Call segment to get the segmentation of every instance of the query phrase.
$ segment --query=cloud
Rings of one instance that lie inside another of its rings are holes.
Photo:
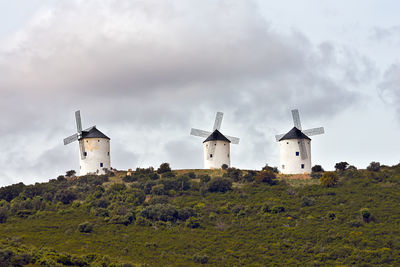
[[[169,160],[173,166],[183,167],[192,162],[198,164],[197,143],[187,135],[191,126],[211,128],[215,111],[222,110],[226,115],[223,126],[227,134],[242,137],[245,141],[232,152],[239,166],[251,168],[261,165],[270,157],[269,148],[273,146],[273,134],[278,132],[272,125],[283,126],[282,118],[286,118],[291,107],[299,107],[310,119],[322,116],[331,116],[354,104],[360,96],[356,89],[371,72],[371,63],[348,49],[329,42],[315,45],[304,34],[295,30],[288,34],[280,33],[258,12],[257,5],[251,1],[129,1],[125,0],[113,1],[76,0],[58,3],[40,10],[23,29],[9,39],[0,51],[0,135],[20,148],[19,153],[10,148],[8,156],[0,161],[3,166],[9,161],[15,162],[10,168],[19,169],[26,164],[40,169],[39,174],[59,172],[70,169],[73,146],[63,147],[58,145],[64,137],[74,132],[73,111],[81,108],[85,127],[96,125],[112,138],[113,165],[119,168],[134,167],[133,164],[150,165]],[[46,151],[51,143],[53,157],[40,157],[40,151]],[[0,141],[0,147],[8,146],[5,141]],[[28,177],[36,177],[33,170]]]
[[[395,63],[397,64],[393,64],[384,72],[383,77],[378,87],[381,99],[387,104],[392,106],[397,109],[397,115],[400,121],[400,108],[397,106],[400,101],[400,63]]]

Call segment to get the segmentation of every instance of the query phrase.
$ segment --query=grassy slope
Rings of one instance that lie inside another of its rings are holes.
[[[207,193],[204,198],[197,192],[191,192],[179,197],[171,198],[170,202],[176,206],[195,206],[199,203],[204,203],[205,207],[200,210],[202,227],[197,229],[186,228],[184,224],[176,225],[139,226],[134,224],[126,226],[105,223],[102,218],[91,215],[83,207],[73,208],[68,204],[62,212],[41,212],[37,215],[28,218],[10,217],[6,224],[0,224],[0,239],[22,239],[23,244],[32,245],[38,248],[44,246],[60,251],[80,255],[94,253],[108,255],[113,258],[135,263],[146,263],[152,265],[194,265],[193,254],[200,254],[209,256],[209,264],[224,265],[239,265],[244,264],[263,265],[267,263],[281,265],[294,264],[342,264],[349,265],[353,263],[400,264],[400,204],[399,177],[393,174],[391,179],[379,181],[374,173],[361,173],[362,178],[342,178],[341,184],[335,188],[323,188],[318,185],[318,180],[291,180],[289,185],[284,184],[273,186],[261,184],[247,184],[228,193]],[[76,231],[77,225],[84,221],[89,221],[95,223],[94,232],[87,234]],[[376,222],[361,223],[360,208],[370,208]],[[259,211],[264,204],[271,206],[281,205],[286,208],[285,212],[276,214]],[[213,176],[221,175],[222,170],[194,170],[197,175],[207,173]],[[232,207],[243,204],[245,212],[239,216],[232,213]],[[310,206],[302,206],[305,196],[316,204]],[[121,176],[116,176],[111,182],[122,182]],[[333,220],[328,217],[331,212],[337,217]],[[190,170],[179,170],[178,173],[184,173]]]

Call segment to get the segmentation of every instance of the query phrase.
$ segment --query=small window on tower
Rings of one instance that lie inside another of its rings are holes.
[[[214,157],[213,156],[213,154],[210,154],[210,158]]]
[[[289,144],[289,142],[286,143]]]
[[[110,154],[110,152],[108,152],[108,157]]]
[[[103,163],[100,163],[100,167],[103,167]]]
[[[84,152],[84,156],[86,157],[87,156],[87,152]]]
[[[100,140],[97,141],[100,142]]]
[[[296,156],[299,156],[299,152],[296,152]]]
[[[229,154],[227,154],[228,159],[229,158]]]
[[[285,169],[285,165],[282,165],[282,169]]]
[[[301,164],[301,168],[304,169],[305,165],[303,164]]]

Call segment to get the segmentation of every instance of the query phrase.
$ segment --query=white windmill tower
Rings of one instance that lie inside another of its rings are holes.
[[[318,135],[324,133],[324,128],[322,127],[305,130],[303,132],[301,125],[299,113],[297,109],[291,110],[293,119],[294,126],[288,133],[284,134],[276,135],[276,139],[280,144],[280,172],[284,174],[298,174],[311,173],[311,140],[308,136]]]
[[[206,138],[203,142],[203,147],[204,169],[215,169],[221,168],[224,163],[230,168],[230,143],[235,144],[239,144],[240,139],[236,137],[225,136],[219,131],[222,123],[223,113],[221,112],[217,112],[213,129],[213,132],[206,131],[192,128],[190,135]]]
[[[78,109],[75,114],[77,129],[77,133],[64,139],[64,145],[70,144],[75,141],[79,141],[80,157],[80,175],[93,174],[105,174],[105,170],[110,170],[110,138],[105,135],[94,126],[91,127],[85,130],[82,130],[82,125],[80,113]]]

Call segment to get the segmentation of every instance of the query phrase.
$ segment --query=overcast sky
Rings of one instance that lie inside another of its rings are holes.
[[[316,0],[294,1],[176,0],[172,1],[138,0],[72,0],[68,1],[44,0],[0,0],[0,150],[0,186],[22,181],[26,184],[46,181],[71,169],[79,170],[79,155],[77,142],[64,147],[62,139],[76,132],[74,111],[80,109],[84,127],[95,126],[111,138],[111,165],[118,169],[155,166],[168,161],[174,169],[202,168],[202,139],[188,135],[192,127],[211,131],[216,111],[224,111],[221,133],[242,138],[240,144],[231,146],[232,166],[247,169],[259,169],[267,163],[279,166],[279,146],[273,135],[288,132],[293,126],[290,110],[298,107],[304,129],[324,126],[326,134],[312,138],[312,162],[330,170],[336,162],[345,161],[363,169],[373,160],[389,165],[399,164],[400,144],[398,134],[400,127],[400,34],[399,1],[380,0],[326,1]]]

